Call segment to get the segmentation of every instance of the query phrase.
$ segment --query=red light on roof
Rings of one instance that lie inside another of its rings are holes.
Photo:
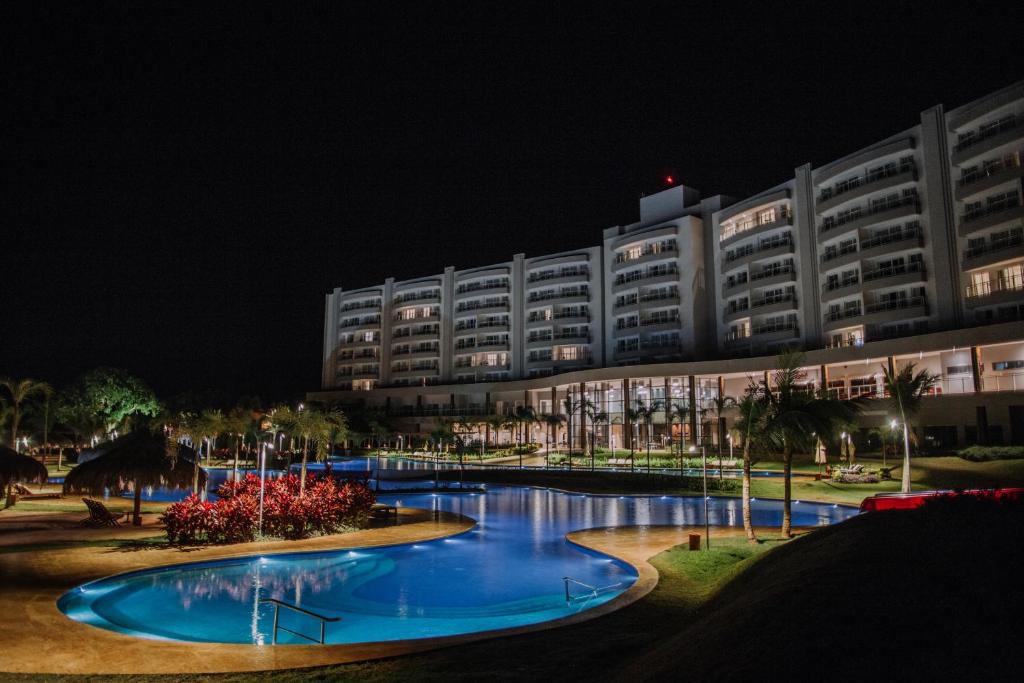
[[[671,185],[675,182],[673,176],[669,175],[665,177],[665,181],[667,185]]]

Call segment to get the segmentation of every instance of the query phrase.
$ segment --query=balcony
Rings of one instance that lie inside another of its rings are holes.
[[[589,280],[590,274],[589,269],[584,269],[560,271],[551,274],[541,273],[535,273],[530,275],[527,279],[527,290],[538,286],[568,282]]]
[[[379,375],[379,370],[357,370],[352,373],[350,377],[354,380],[367,379],[377,379]]]
[[[614,360],[629,360],[638,358],[641,354],[641,351],[638,344],[636,347],[616,348],[613,352],[613,356]]]
[[[1024,299],[1024,278],[1015,275],[1009,278],[999,278],[992,282],[968,286],[966,291],[965,304],[968,308],[974,308],[984,306],[1005,304],[1019,302]]]
[[[859,275],[843,280],[837,280],[826,282],[821,289],[821,296],[823,300],[829,300],[843,297],[861,291]]]
[[[612,263],[611,272],[615,273],[630,267],[652,262],[674,258],[678,256],[675,240],[668,242],[658,244],[656,249],[653,244],[642,250],[640,255],[630,258],[624,253],[617,254]]]
[[[792,225],[792,213],[787,209],[776,209],[777,213],[775,220],[762,223],[756,223],[744,229],[735,228],[731,235],[721,238],[719,244],[720,248],[728,246],[744,238],[755,236],[777,228],[787,227]]]
[[[343,313],[355,310],[380,310],[381,304],[380,300],[376,300],[372,301],[364,301],[344,304],[340,307],[340,311]]]
[[[1019,196],[1012,196],[1004,200],[989,204],[978,209],[962,214],[957,233],[962,237],[989,228],[1024,218],[1024,209],[1021,205]]]
[[[1005,261],[1024,258],[1024,235],[1014,234],[1002,239],[989,241],[982,245],[964,250],[963,255],[962,270],[968,271],[993,265]]]
[[[926,270],[923,262],[910,262],[899,266],[878,268],[862,271],[861,278],[865,290],[926,281]]]
[[[507,351],[509,348],[509,343],[507,340],[503,341],[497,340],[477,340],[476,351]]]
[[[830,311],[825,314],[823,319],[825,331],[841,327],[845,327],[851,324],[849,321],[856,319],[856,323],[860,324],[860,319],[863,314],[863,309],[858,301],[855,307],[845,307],[835,311]]]
[[[526,342],[526,348],[542,348],[551,346],[553,342],[553,335],[547,334],[549,335],[532,335],[527,337]]]
[[[679,276],[678,268],[674,267],[666,268],[652,268],[642,272],[626,275],[620,275],[615,278],[613,286],[613,292],[620,291],[630,287],[635,287],[641,284],[648,285],[652,285],[667,282],[675,282]]]
[[[739,249],[727,253],[721,264],[722,273],[756,261],[794,253],[794,242],[788,234],[784,237],[761,241],[758,246],[745,249]]]
[[[352,319],[342,320],[339,325],[339,329],[364,329],[368,330],[375,329],[380,329],[380,317],[377,316],[372,318],[358,319]]]
[[[859,212],[853,213],[830,220],[823,221],[819,226],[819,242],[823,236],[848,232],[876,224],[899,219],[911,215],[920,214],[920,203],[916,195],[914,196],[902,197],[897,200],[876,205]]]
[[[723,321],[727,323],[743,318],[749,317],[750,313],[749,306],[747,300],[743,299],[735,305],[729,305],[723,308]]]
[[[639,299],[635,294],[630,297],[621,299],[616,301],[613,308],[616,314],[620,314],[637,311],[640,308]]]
[[[592,338],[589,333],[581,332],[577,332],[573,333],[561,333],[553,335],[553,342],[556,344],[588,344],[592,342]]]
[[[927,317],[929,313],[925,297],[905,297],[907,298],[890,299],[871,303],[866,306],[862,324],[869,325],[897,321],[904,321],[912,318]]]
[[[509,308],[509,304],[505,302],[475,302],[477,303],[460,304],[455,311],[455,315],[468,314],[476,314],[476,315],[508,312]]]
[[[393,320],[392,327],[395,327],[428,322],[436,322],[440,320],[440,314],[432,314],[434,315],[420,316],[409,318],[399,315],[393,316]]]
[[[403,340],[410,340],[430,338],[435,338],[439,336],[439,329],[413,329],[403,334],[396,333],[392,335],[392,340],[400,339]]]
[[[678,316],[673,317],[652,317],[640,320],[640,326],[647,332],[652,332],[665,331],[679,329],[681,320]]]
[[[741,280],[743,281],[735,280],[731,282],[727,280],[722,284],[722,295],[726,297],[733,293],[737,293],[746,291],[752,286],[748,279]]]
[[[505,332],[509,331],[509,323],[503,322],[485,323],[477,324],[476,329],[485,330],[489,332]]]
[[[860,240],[860,255],[866,258],[883,255],[894,251],[903,250],[923,246],[923,234],[921,228],[916,225],[912,227],[904,226],[901,230]]]
[[[439,371],[437,366],[427,366],[425,367],[415,367],[403,370],[393,371],[390,374],[392,379],[398,379],[414,377],[437,376]]]
[[[767,268],[759,272],[751,273],[749,279],[750,287],[764,287],[782,283],[791,282],[796,280],[796,271],[795,266],[788,264],[783,266],[774,268]]]
[[[545,304],[556,305],[574,303],[584,303],[589,302],[590,296],[589,289],[581,289],[577,290],[565,290],[552,293],[536,294],[531,294],[527,299],[527,304],[533,306],[540,304]]]
[[[508,293],[509,289],[508,283],[483,283],[479,284],[460,286],[455,293],[455,299],[460,300],[481,296]]]
[[[794,321],[786,321],[778,323],[769,323],[753,326],[752,331],[752,336],[761,338],[758,341],[771,341],[776,338],[783,339],[790,337],[797,336],[798,332],[798,324]],[[769,339],[764,338],[771,335],[782,335]]]
[[[968,197],[985,191],[1002,184],[1021,179],[1024,174],[1020,165],[1019,156],[1015,155],[1009,162],[998,168],[983,169],[969,175],[964,176],[958,180],[955,192],[955,200],[962,201]]]
[[[400,295],[393,297],[393,305],[397,307],[402,306],[419,305],[436,304],[440,304],[440,290],[436,290],[429,292],[425,292],[413,294]]]
[[[1024,136],[1022,129],[1022,118],[1012,118],[975,135],[961,142],[955,146],[950,161],[955,165],[961,165],[965,162],[984,155],[997,148]]]
[[[816,203],[816,210],[818,214],[822,214],[848,202],[862,198],[870,194],[890,189],[906,183],[917,181],[916,169],[914,163],[907,163],[895,168],[884,169],[878,172],[856,177],[842,186],[828,193],[824,192],[820,194]]]
[[[763,315],[792,310],[797,307],[797,297],[795,293],[787,293],[780,296],[775,296],[752,300],[750,305],[753,313],[759,315]]]

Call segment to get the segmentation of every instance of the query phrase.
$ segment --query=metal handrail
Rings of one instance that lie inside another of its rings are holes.
[[[268,603],[273,604],[275,608],[272,638],[272,644],[277,644],[277,636],[278,630],[283,630],[292,634],[313,642],[325,643],[325,626],[327,622],[336,622],[341,620],[341,617],[328,617],[280,600],[272,598],[261,598],[258,603]],[[320,622],[320,636],[319,641],[307,635],[287,628],[279,625],[279,612],[281,607],[318,619]]]
[[[621,586],[621,582],[602,587],[596,587],[585,583],[571,577],[565,576],[563,578],[566,604],[569,605],[575,600],[586,599],[597,597],[599,593],[614,588]],[[569,586],[570,582],[590,590],[590,592],[586,594],[575,596],[571,595]]]

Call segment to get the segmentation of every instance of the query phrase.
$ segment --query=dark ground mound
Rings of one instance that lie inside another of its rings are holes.
[[[659,646],[630,661],[621,678],[658,680],[775,679],[785,676],[803,680],[919,680],[927,678],[1020,679],[1024,665],[1024,506],[963,498],[934,501],[920,510],[871,513],[814,533],[776,549],[730,583],[702,609],[703,614]]]

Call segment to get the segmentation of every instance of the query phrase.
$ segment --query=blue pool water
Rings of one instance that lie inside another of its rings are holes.
[[[355,643],[443,636],[527,625],[567,616],[611,600],[636,580],[635,570],[625,563],[571,544],[563,537],[569,531],[592,527],[658,524],[703,525],[703,500],[692,497],[646,496],[588,496],[535,488],[491,486],[485,494],[418,494],[380,495],[381,502],[461,513],[478,521],[476,528],[449,539],[379,548],[252,557],[142,571],[95,581],[64,594],[57,605],[72,619],[135,636],[190,641],[264,644],[271,642],[273,606],[257,602],[261,598],[276,598],[340,620],[327,626],[326,638],[329,643]],[[857,513],[854,509],[822,504],[794,504],[794,525],[833,524]],[[713,497],[710,515],[711,524],[741,525],[740,500]],[[781,502],[754,501],[753,524],[774,525],[781,521]],[[281,626],[317,636],[320,622],[282,609]],[[567,575],[593,587],[608,588],[586,599],[584,588],[572,588],[578,598],[566,605],[563,579]],[[303,642],[299,638],[280,632],[279,643]]]

